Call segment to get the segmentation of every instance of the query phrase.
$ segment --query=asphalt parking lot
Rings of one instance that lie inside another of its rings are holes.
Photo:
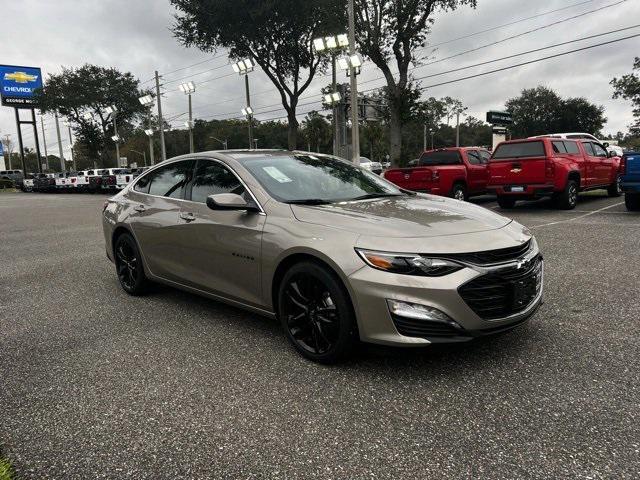
[[[144,298],[130,298],[119,288],[113,268],[105,256],[99,216],[103,195],[1,194],[0,205],[0,447],[22,478],[359,478],[536,478],[635,479],[640,477],[640,308],[639,297],[640,215],[625,212],[622,198],[611,199],[599,193],[583,196],[575,212],[556,211],[546,201],[524,204],[507,214],[534,230],[546,259],[546,302],[529,324],[510,333],[469,344],[413,350],[366,347],[349,363],[328,368],[305,361],[289,347],[276,322],[163,286]],[[488,208],[498,208],[489,196],[476,201]]]

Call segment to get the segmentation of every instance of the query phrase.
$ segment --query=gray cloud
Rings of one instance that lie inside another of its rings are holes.
[[[129,1],[121,0],[88,1],[74,0],[24,0],[3,5],[3,25],[0,63],[41,66],[45,75],[59,72],[62,66],[77,66],[89,62],[130,71],[143,81],[150,80],[155,70],[167,72],[201,61],[207,62],[182,71],[165,75],[164,111],[167,118],[175,117],[172,125],[180,127],[185,119],[186,99],[177,89],[180,82],[171,80],[190,75],[197,85],[194,103],[195,117],[208,119],[238,116],[243,105],[243,83],[232,72],[223,51],[218,57],[181,46],[170,33],[174,13],[166,0]],[[611,99],[610,78],[630,72],[634,56],[638,54],[638,41],[633,39],[564,57],[462,82],[431,88],[424,95],[440,97],[448,95],[462,99],[473,116],[483,119],[485,111],[502,107],[505,100],[517,95],[522,89],[542,84],[557,90],[562,96],[583,96],[606,107],[608,121],[605,132],[625,131],[632,118],[630,105],[625,101]],[[416,69],[415,76],[431,74],[585,36],[633,25],[640,16],[640,2],[629,0],[621,4],[598,12],[453,59]],[[430,39],[434,44],[547,11],[578,4],[580,0],[550,0],[543,2],[520,0],[478,0],[478,8],[438,14]],[[437,59],[481,46],[544,25],[616,2],[616,0],[594,0],[565,10],[439,46],[431,56]],[[620,37],[640,31],[637,29],[485,66],[424,80],[424,86]],[[279,96],[265,76],[258,71],[251,75],[254,108],[261,112],[257,117],[263,119],[284,116],[284,110],[269,112],[278,109]],[[0,134],[16,134],[13,110],[3,106],[0,110]],[[320,101],[319,89],[329,82],[327,76],[315,79],[301,103]],[[47,116],[45,129],[50,152],[55,148],[53,120]],[[363,82],[382,75],[372,64],[367,63],[360,78]],[[24,126],[26,146],[33,146],[33,136]],[[320,103],[299,108],[302,113],[318,107]],[[383,84],[379,81],[365,84],[364,89]]]

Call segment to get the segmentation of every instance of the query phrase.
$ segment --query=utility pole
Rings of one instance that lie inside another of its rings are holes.
[[[6,134],[2,142],[4,146],[5,153],[7,154],[8,160],[8,169],[12,171],[12,160],[11,158],[13,149],[11,145],[11,135],[7,134]]]
[[[70,124],[67,123],[69,137],[70,147],[70,153],[74,171],[77,171],[76,161],[75,156],[73,150],[73,145],[74,145],[71,127]]]
[[[45,161],[46,168],[48,171],[49,167],[49,163],[47,150],[47,146],[45,133],[43,117],[41,114],[41,128],[43,143],[44,145]]]
[[[56,130],[57,136],[59,153],[60,159],[61,171],[64,172],[66,171],[65,164],[65,160],[64,158],[62,144],[60,132],[59,119],[57,113],[54,114],[55,120]]]
[[[253,128],[252,130],[253,117],[252,113],[248,113],[247,117],[248,123],[249,147],[250,149],[253,148]],[[250,98],[250,93],[248,73],[243,76],[245,77],[246,99],[247,108],[247,112],[252,112]]]
[[[192,101],[192,95],[190,92],[188,95],[188,99],[189,121],[189,135],[190,149],[190,153],[194,154],[194,143],[193,124]]]
[[[152,104],[149,109],[149,115],[148,119],[149,123],[149,128],[147,133],[149,138],[149,145],[150,161],[150,165],[155,165],[154,150],[153,128],[152,115]]]
[[[333,103],[333,131],[334,129],[333,154],[335,156],[339,156],[339,137],[340,131],[338,119],[338,111],[340,107],[340,103]],[[336,52],[332,52],[332,92],[337,92],[336,56]]]
[[[459,129],[460,119],[460,112],[459,109],[456,113],[456,147],[459,147],[460,145],[460,137],[459,133],[460,133]]]
[[[423,139],[423,151],[426,151],[427,149],[427,125],[425,122],[424,126]]]
[[[115,138],[116,160],[116,167],[120,167],[120,159],[119,144],[120,138],[118,134],[117,123],[117,112],[113,112],[113,116],[114,134]]]
[[[434,150],[434,136],[435,132],[433,130],[429,133],[431,133],[431,150]]]
[[[359,165],[360,152],[359,137],[358,99],[357,76],[355,67],[350,63],[351,108],[352,130],[352,160],[354,164]],[[356,56],[355,39],[355,27],[354,0],[349,0],[348,4],[349,42],[349,52],[351,56]]]
[[[161,146],[161,153],[162,161],[166,161],[166,150],[164,134],[164,123],[162,113],[161,101],[160,84],[160,77],[158,71],[155,71],[156,94],[158,110],[158,116],[160,136]]]

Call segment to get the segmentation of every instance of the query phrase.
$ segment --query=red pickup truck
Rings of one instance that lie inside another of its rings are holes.
[[[502,142],[496,147],[489,164],[489,190],[495,192],[501,208],[513,208],[517,200],[528,200],[551,196],[559,208],[572,209],[577,205],[578,192],[597,189],[607,189],[610,196],[621,196],[620,175],[620,167],[621,159],[613,154],[609,154],[604,146],[595,141],[585,140],[576,141],[572,140],[548,138],[531,139]]]
[[[416,166],[408,168],[400,168],[387,170],[384,174],[384,178],[401,187],[410,190],[444,196],[448,196],[461,200],[467,200],[470,196],[486,193],[488,178],[488,163],[491,153],[485,149],[472,147],[457,147],[425,151],[418,161]]]

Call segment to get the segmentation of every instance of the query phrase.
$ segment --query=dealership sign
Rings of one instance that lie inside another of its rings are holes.
[[[42,76],[40,68],[32,67],[16,66],[0,65],[0,95],[2,99],[2,105],[20,108],[33,108],[36,106],[34,98],[34,91],[43,87]]]
[[[496,111],[489,111],[486,115],[486,119],[487,123],[494,125],[500,125],[504,126],[513,124],[513,118],[510,112]]]

